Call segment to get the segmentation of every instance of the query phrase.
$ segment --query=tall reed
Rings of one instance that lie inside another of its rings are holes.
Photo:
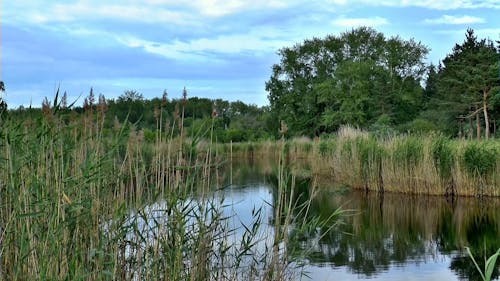
[[[327,179],[334,183],[360,189],[383,191],[390,191],[415,194],[425,194],[454,196],[458,195],[467,196],[500,196],[500,144],[499,140],[479,141],[471,141],[455,139],[450,139],[440,135],[430,135],[417,137],[408,135],[395,135],[379,137],[352,128],[346,127],[341,129],[336,136],[317,139],[308,143],[303,141],[298,143],[293,141],[286,142],[295,148],[289,151],[289,158],[298,165],[308,165],[312,167],[312,173]],[[265,155],[273,155],[272,151],[263,153],[255,149],[254,153]]]
[[[276,220],[275,230],[270,244],[262,244],[263,234],[258,231],[265,222],[258,207],[253,211],[254,219],[251,225],[244,225],[243,236],[235,236],[236,230],[223,210],[227,204],[223,197],[214,196],[213,186],[221,163],[220,147],[212,143],[213,121],[190,140],[183,135],[183,110],[179,108],[169,120],[163,106],[157,109],[157,128],[152,143],[145,140],[144,131],[127,122],[116,122],[112,128],[104,128],[105,103],[103,99],[99,105],[89,104],[83,116],[58,111],[57,103],[44,105],[43,116],[28,116],[22,121],[2,117],[0,133],[0,279],[5,280],[263,280],[287,280],[296,274],[291,266],[295,261],[287,256],[288,230],[296,225],[304,229],[309,220],[303,219],[292,210],[307,210],[307,205],[300,205],[289,196],[283,186],[291,183],[285,180],[276,188],[281,192],[274,208],[280,212],[276,217],[284,216],[286,220]],[[247,145],[247,151],[252,153],[257,146]],[[257,148],[262,149],[276,144],[263,144]]]

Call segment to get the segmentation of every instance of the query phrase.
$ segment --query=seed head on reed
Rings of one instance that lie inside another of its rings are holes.
[[[98,112],[102,115],[107,111],[108,107],[105,96],[103,94],[99,94],[98,102],[97,109],[98,107]]]
[[[279,132],[282,138],[284,138],[288,131],[288,127],[284,120],[281,120],[280,123],[280,128]]]

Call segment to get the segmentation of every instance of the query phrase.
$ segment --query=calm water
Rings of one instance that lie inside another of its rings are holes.
[[[303,238],[301,243],[287,246],[291,253],[304,253],[305,270],[312,280],[482,280],[475,267],[465,251],[466,246],[471,248],[482,268],[484,268],[484,255],[491,256],[500,246],[500,199],[458,198],[451,202],[441,197],[388,194],[366,193],[344,188],[335,188],[325,183],[318,189],[322,191],[312,200],[311,215],[328,218],[333,211],[340,207],[346,210],[352,210],[343,219],[343,223],[324,236],[320,228],[314,236]],[[221,172],[218,177],[218,186],[226,186],[214,193],[215,198],[224,205],[223,211],[229,219],[230,228],[237,230],[227,239],[235,239],[229,243],[239,243],[244,232],[242,225],[251,226],[255,219],[255,210],[261,209],[262,225],[259,234],[264,244],[259,246],[264,250],[265,243],[272,244],[274,215],[273,207],[277,196],[276,185],[277,179],[272,166],[248,162],[234,163],[228,167],[228,172]],[[297,188],[307,200],[311,180],[304,176],[297,179]],[[148,206],[148,213],[155,217],[155,210],[164,210],[164,202],[157,202]],[[307,171],[294,170],[296,174],[307,175]],[[493,275],[498,279],[499,265]],[[156,219],[161,221],[161,211]]]
[[[466,253],[464,247],[469,246],[481,261],[484,254],[491,255],[500,247],[500,200],[468,198],[458,198],[452,202],[440,197],[420,196],[409,196],[394,194],[386,194],[382,196],[355,191],[324,186],[321,193],[314,199],[312,209],[315,216],[328,217],[339,205],[344,209],[354,210],[350,215],[344,218],[344,223],[322,239],[311,237],[296,247],[308,250],[305,268],[312,280],[482,280]],[[263,172],[264,168],[255,164],[245,163],[233,166],[233,181],[229,187],[220,192],[219,196],[224,196],[231,207],[226,211],[235,215],[235,223],[242,222],[248,225],[252,220],[252,209],[262,207],[267,220],[272,221],[272,203],[276,195],[272,172]],[[493,276],[498,276],[498,266]]]

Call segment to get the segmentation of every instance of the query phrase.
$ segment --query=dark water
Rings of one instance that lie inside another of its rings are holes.
[[[310,237],[298,245],[292,246],[301,249],[307,249],[306,268],[312,280],[482,280],[475,267],[465,251],[465,246],[470,247],[479,262],[480,266],[484,268],[484,255],[491,256],[500,246],[500,200],[496,199],[458,198],[453,201],[440,197],[387,194],[365,193],[347,189],[341,189],[323,184],[321,191],[314,199],[312,205],[312,215],[326,218],[338,207],[353,211],[343,218],[343,224],[320,239],[316,236]],[[230,212],[235,213],[239,222],[252,223],[251,209],[264,207],[264,214],[272,219],[272,207],[276,194],[275,176],[272,168],[250,163],[239,163],[232,166],[232,181],[228,188],[223,190],[223,195],[232,205]],[[302,191],[307,193],[309,180],[302,182]],[[498,265],[493,274],[498,279],[499,271]]]

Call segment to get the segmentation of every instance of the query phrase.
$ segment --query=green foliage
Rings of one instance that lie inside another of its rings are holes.
[[[418,112],[422,98],[422,89],[419,83],[425,70],[423,60],[429,49],[413,40],[405,41],[398,37],[385,38],[383,34],[370,28],[362,27],[336,36],[328,36],[323,39],[307,40],[291,48],[284,48],[279,51],[281,62],[273,66],[273,73],[266,85],[272,110],[279,120],[283,120],[289,125],[292,135],[318,135],[324,132],[332,132],[345,124],[366,128],[375,122],[380,115],[386,114],[396,124],[410,121]]]
[[[271,275],[274,280],[289,280],[295,271],[296,260],[283,245],[298,243],[295,236],[288,236],[289,230],[293,228],[299,239],[304,231],[311,231],[323,226],[317,218],[305,219],[311,201],[299,202],[292,190],[307,191],[310,182],[288,182],[283,186],[283,172],[278,175],[282,196],[273,206],[281,212],[272,233],[273,240],[262,240],[261,226],[265,223],[260,209],[253,209],[253,222],[238,229],[231,228],[232,219],[224,211],[228,204],[212,190],[213,179],[218,177],[220,161],[213,157],[212,143],[206,144],[202,141],[213,127],[199,129],[189,138],[169,134],[165,138],[165,130],[137,129],[133,124],[117,122],[113,128],[102,127],[104,116],[92,107],[89,99],[86,111],[79,116],[74,112],[54,112],[50,105],[43,112],[27,110],[21,119],[8,117],[0,128],[0,254],[2,280],[130,280],[263,280]],[[247,151],[260,150],[260,145],[247,143]],[[211,119],[209,124],[215,126],[216,120]],[[72,114],[67,120],[65,114]]]
[[[353,142],[355,141],[349,138],[343,141],[340,154],[345,158],[348,159],[352,157],[353,153],[352,148],[353,150]]]
[[[409,170],[412,167],[417,165],[423,158],[423,141],[417,137],[406,137],[398,142],[394,151],[393,152],[393,156],[398,163],[405,165]]]
[[[146,128],[146,129],[143,130],[144,137],[145,141],[151,143],[155,142],[156,138],[156,133],[151,130]]]
[[[318,145],[318,150],[321,156],[326,156],[335,154],[334,153],[336,148],[336,144],[335,140],[331,139],[327,139],[321,138]]]
[[[432,142],[431,151],[434,162],[434,164],[438,171],[442,179],[449,180],[452,175],[452,171],[454,163],[454,155],[456,154],[456,150],[454,148],[452,143],[449,139],[442,136],[439,136]]]
[[[463,164],[471,175],[484,177],[492,173],[496,168],[496,163],[499,156],[498,148],[496,147],[495,143],[485,142],[471,142],[466,145],[463,154]]]
[[[500,255],[500,249],[494,254],[487,259],[485,263],[485,267],[484,271],[480,268],[473,255],[471,252],[470,248],[466,247],[467,252],[469,256],[472,260],[483,280],[484,281],[491,281],[492,279],[492,275],[495,268],[497,259]]]
[[[372,137],[364,138],[366,137],[358,137],[356,141],[357,149],[359,154],[361,166],[361,170],[368,170],[372,166],[378,166],[381,162],[385,154],[385,149],[381,146],[379,142],[376,138]]]
[[[428,120],[420,118],[416,118],[410,122],[401,126],[401,131],[405,131],[409,132],[413,134],[423,134],[427,133],[436,132],[439,130],[437,126],[432,122]]]
[[[478,40],[472,29],[468,29],[466,35],[465,41],[461,44],[456,44],[452,53],[447,56],[443,61],[443,65],[439,70],[436,76],[437,80],[436,87],[438,100],[433,107],[437,108],[441,111],[441,115],[449,116],[448,119],[450,123],[455,123],[476,117],[480,118],[488,114],[492,97],[498,90],[500,86],[500,79],[499,75],[500,69],[500,55],[494,47],[492,42],[485,39]],[[485,131],[489,131],[489,119],[483,119]]]
[[[313,148],[313,144],[310,142],[305,142],[307,143],[303,143],[302,146],[305,153],[309,153],[311,152]]]

